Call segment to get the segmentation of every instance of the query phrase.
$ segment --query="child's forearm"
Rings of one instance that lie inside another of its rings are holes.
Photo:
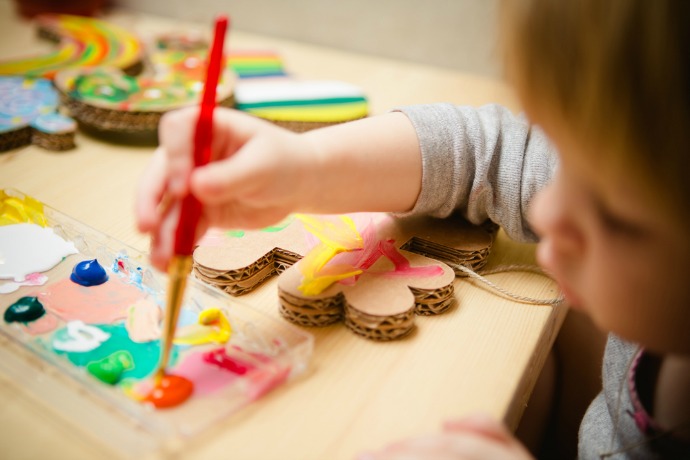
[[[303,135],[311,145],[315,155],[311,177],[312,183],[306,184],[305,191],[308,195],[303,202],[308,203],[306,211],[318,213],[337,213],[361,211],[382,211],[397,212],[408,211],[413,207],[420,192],[422,176],[422,164],[417,137],[412,124],[403,113],[389,113],[383,115],[309,132]]]

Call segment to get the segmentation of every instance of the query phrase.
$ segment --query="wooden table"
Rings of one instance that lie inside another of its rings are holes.
[[[216,431],[184,454],[184,458],[203,459],[229,458],[246,459],[345,459],[405,437],[439,430],[442,420],[478,411],[489,412],[515,428],[565,313],[565,308],[521,304],[506,300],[463,278],[456,280],[457,307],[440,316],[418,318],[416,331],[410,338],[392,343],[376,343],[357,337],[342,325],[310,330],[315,336],[315,349],[310,368],[302,378],[280,388],[223,422]],[[11,187],[35,197],[73,217],[136,248],[146,251],[148,239],[135,230],[133,212],[135,186],[154,147],[108,143],[81,133],[76,136],[77,149],[56,154],[31,146],[0,154],[0,188]],[[369,97],[374,115],[399,105],[442,101],[474,105],[498,101],[517,111],[517,102],[502,83],[452,71],[404,62],[377,58],[232,31],[229,45],[237,49],[271,49],[281,54],[290,72],[304,77],[339,79],[362,86]],[[0,450],[3,458],[101,458],[107,453],[80,432],[23,395],[20,383],[0,378]],[[30,25],[14,19],[9,2],[0,1],[0,56],[4,58],[47,49],[47,45],[36,38]],[[556,296],[556,285],[542,277],[524,273],[494,275],[491,279],[518,294],[542,298]],[[490,267],[507,263],[534,263],[533,246],[511,242],[500,231],[490,259]],[[145,34],[179,28],[182,24],[118,11],[110,19]],[[275,280],[242,299],[245,303],[279,318]]]

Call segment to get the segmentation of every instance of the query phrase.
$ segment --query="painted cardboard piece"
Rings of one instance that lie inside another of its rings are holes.
[[[58,71],[69,68],[82,68],[100,66],[106,66],[121,69],[132,75],[140,72],[143,56],[143,47],[137,36],[122,28],[109,22],[89,17],[57,14],[38,15],[34,20],[40,36],[56,43],[56,49],[41,55],[34,55],[24,58],[0,61],[0,75],[12,75],[39,78],[53,79]]]
[[[414,327],[414,315],[431,315],[444,312],[452,306],[454,273],[450,265],[464,265],[476,270],[485,264],[493,239],[493,230],[470,225],[461,218],[440,219],[420,218],[397,219],[386,214],[369,213],[353,215],[359,230],[373,223],[376,233],[368,232],[385,251],[373,258],[373,265],[361,264],[361,273],[333,284],[318,293],[305,293],[305,256],[313,251],[314,241],[300,220],[293,216],[282,224],[268,231],[249,231],[236,234],[213,231],[202,240],[194,253],[194,272],[197,277],[234,295],[250,292],[271,276],[279,275],[278,286],[281,314],[291,322],[304,326],[323,326],[342,321],[355,333],[374,340],[394,340],[409,334]]]
[[[69,149],[74,147],[74,136],[76,129],[76,122],[72,119],[63,115],[58,112],[59,98],[50,81],[45,79],[16,76],[0,76],[0,152],[30,144],[34,144],[49,150],[60,151]]]
[[[164,112],[184,107],[197,105],[200,101],[206,69],[206,52],[193,52],[159,51],[149,56],[155,72],[134,76],[128,75],[116,68],[100,67],[80,69],[69,69],[58,72],[55,78],[55,86],[61,94],[63,106],[67,108],[71,115],[84,125],[102,131],[128,133],[154,133]],[[217,89],[217,101],[219,105],[229,107],[234,105],[233,89],[234,85],[234,75],[227,69],[222,73],[220,83]]]
[[[152,52],[147,60],[151,68],[144,72],[144,46],[134,34],[112,23],[93,18],[68,15],[41,15],[34,19],[41,35],[57,43],[57,49],[43,55],[0,62],[0,74],[43,78],[53,80],[60,94],[62,106],[83,126],[113,133],[154,133],[163,112],[198,103],[205,76],[206,50],[183,51],[170,48]],[[223,73],[218,90],[219,105],[231,106],[235,103],[233,98],[234,74],[229,69]]]
[[[0,62],[0,74],[52,79],[60,94],[62,107],[84,127],[96,132],[154,135],[163,112],[199,103],[205,75],[207,43],[201,36],[183,32],[161,35],[155,40],[156,48],[146,53],[138,37],[112,23],[92,18],[67,15],[42,15],[34,18],[40,34],[57,43],[57,49],[43,55]],[[217,99],[219,106],[233,107],[291,130],[299,132],[362,118],[368,115],[368,102],[360,88],[342,81],[301,79],[287,74],[281,58],[271,51],[239,51],[229,55],[221,77]],[[5,140],[6,151],[22,144]],[[144,69],[144,55],[149,65]]]

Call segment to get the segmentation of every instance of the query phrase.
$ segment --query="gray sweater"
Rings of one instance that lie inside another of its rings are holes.
[[[488,219],[501,226],[510,237],[519,241],[536,241],[536,236],[530,228],[527,217],[531,199],[551,179],[558,165],[556,152],[541,130],[529,124],[525,118],[517,117],[501,106],[490,105],[479,108],[459,107],[448,104],[434,104],[401,108],[414,125],[419,140],[423,162],[422,190],[414,207],[408,214],[422,214],[444,217],[459,211],[472,223],[481,224]],[[627,384],[631,378],[629,364],[637,347],[610,335],[604,359],[603,392],[591,403],[580,429],[579,457],[583,459],[598,459],[604,453],[621,452],[607,457],[617,459],[629,458],[644,459],[668,457],[668,449],[661,455],[648,440],[655,435],[638,427],[641,408],[633,408],[631,393],[635,388]],[[670,445],[671,451],[680,453],[680,458],[690,458],[688,446]]]
[[[490,105],[479,108],[459,107],[448,104],[432,104],[399,109],[410,119],[416,130],[420,143],[423,162],[422,191],[411,213],[445,217],[456,211],[461,212],[471,223],[480,224],[488,219],[501,226],[510,237],[518,241],[533,242],[536,238],[527,221],[527,213],[532,197],[552,178],[558,163],[558,158],[553,148],[541,130],[529,124],[525,118],[517,117],[502,106]]]

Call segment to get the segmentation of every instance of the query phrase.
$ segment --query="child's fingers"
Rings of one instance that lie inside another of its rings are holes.
[[[451,420],[444,422],[443,426],[444,432],[470,432],[505,443],[510,442],[514,439],[512,435],[504,425],[487,414],[479,413],[457,420]]]
[[[239,198],[244,198],[254,190],[260,189],[265,185],[270,185],[270,175],[276,170],[277,165],[266,164],[263,159],[267,155],[271,155],[270,151],[257,146],[260,141],[250,141],[232,157],[217,161],[195,171],[191,180],[191,187],[195,195],[204,202],[213,205],[217,205],[233,201]]]
[[[159,206],[165,191],[167,174],[165,163],[165,153],[159,148],[155,152],[145,170],[139,182],[136,194],[135,207],[135,217],[139,231],[144,232],[150,232],[157,226],[160,219]]]
[[[389,446],[380,451],[361,455],[358,460],[409,460],[413,459],[456,460],[481,460],[485,459],[508,460],[530,460],[531,458],[528,452],[517,442],[506,444],[470,431],[463,432],[447,432],[416,437],[399,442]]]
[[[193,162],[193,151],[194,133],[198,116],[198,108],[191,107],[166,113],[161,119],[159,126],[159,133],[160,145],[167,155],[167,162],[168,190],[174,197],[182,197],[187,193],[189,176]]]
[[[161,217],[157,226],[152,230],[151,235],[150,262],[153,266],[162,271],[166,271],[169,262],[173,254],[174,239],[175,231],[179,219],[181,204],[179,200],[172,203]]]

